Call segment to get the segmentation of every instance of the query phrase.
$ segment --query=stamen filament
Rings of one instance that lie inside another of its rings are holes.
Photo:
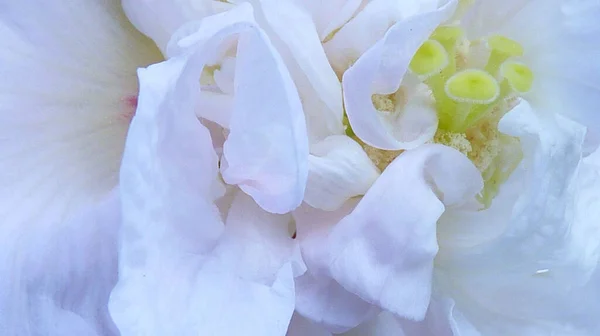
[[[490,55],[487,63],[484,69],[486,71],[494,76],[497,76],[500,66],[511,57],[523,56],[523,47],[517,42],[504,36],[496,35],[488,38],[487,43],[490,50]]]

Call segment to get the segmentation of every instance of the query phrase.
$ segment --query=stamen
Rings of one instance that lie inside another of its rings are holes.
[[[498,83],[492,76],[485,72],[477,69],[469,69],[457,73],[448,80],[445,85],[445,93],[456,103],[456,108],[451,120],[448,124],[448,130],[458,132],[463,132],[465,128],[464,126],[465,122],[474,109],[489,105],[497,99],[500,93],[500,88]]]
[[[463,38],[464,34],[463,29],[457,26],[439,26],[433,33],[431,37],[432,39],[437,41],[444,47],[446,51],[449,56],[448,64],[443,71],[443,77],[447,78],[451,75],[456,71],[456,60],[457,54],[456,50],[459,40]]]
[[[530,68],[525,65],[521,63],[513,62],[506,62],[501,65],[500,70],[500,76],[506,80],[510,86],[511,89],[521,94],[526,93],[531,89],[533,82],[534,77],[533,73]]]
[[[490,49],[490,56],[484,70],[496,77],[500,67],[505,61],[511,57],[523,56],[523,47],[517,42],[504,36],[496,35],[488,38],[487,40],[487,44]]]
[[[457,73],[454,75],[446,82],[445,91],[448,96],[457,102],[463,102],[477,104],[488,104],[494,101],[499,96],[499,86],[497,81],[490,75],[483,71],[475,69],[469,69]]]
[[[452,112],[454,104],[446,95],[444,91],[445,80],[455,71],[449,65],[454,58],[454,54],[449,54],[447,48],[440,42],[434,39],[430,39],[423,43],[412,59],[409,68],[412,72],[420,76],[429,87],[436,102],[436,106],[440,120],[440,127],[444,127],[447,120],[452,119]],[[451,41],[453,34],[456,35],[458,31],[446,28],[438,30],[437,37],[450,47],[452,43]],[[454,50],[454,46],[449,49]]]
[[[427,40],[419,48],[409,64],[409,69],[414,73],[425,79],[439,73],[443,69],[448,65],[448,54],[440,42],[433,40]]]

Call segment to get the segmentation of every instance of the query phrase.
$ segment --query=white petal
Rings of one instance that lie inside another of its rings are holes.
[[[186,22],[200,19],[226,9],[232,6],[218,1],[206,0],[193,1],[191,0],[176,0],[172,1],[154,0],[123,0],[122,5],[130,21],[143,33],[154,40],[161,50],[165,53],[168,41],[175,31]]]
[[[222,127],[227,128],[229,127],[234,107],[234,100],[232,95],[225,94],[217,92],[213,92],[206,90],[201,90],[198,95],[196,110],[198,116],[209,120],[216,123]]]
[[[333,277],[348,290],[366,300],[398,315],[411,319],[422,319],[425,315],[431,293],[431,280],[433,268],[433,261],[438,249],[436,238],[436,222],[447,206],[459,206],[473,199],[483,186],[479,173],[469,160],[457,151],[440,145],[425,145],[417,149],[403,153],[391,163],[353,211],[333,227],[328,242],[331,252],[330,266]]]
[[[440,283],[446,283],[444,290],[453,294],[459,308],[470,321],[485,335],[523,334],[544,335],[551,333],[581,335],[595,334],[575,331],[594,318],[599,308],[596,299],[589,299],[597,290],[584,287],[598,263],[600,234],[597,224],[599,204],[598,191],[600,181],[597,167],[580,164],[584,128],[560,116],[545,113],[535,114],[524,102],[502,120],[500,126],[504,131],[520,137],[525,155],[524,161],[506,188],[515,198],[506,211],[502,191],[490,209],[475,216],[456,216],[452,220],[465,222],[463,230],[492,222],[499,227],[493,235],[467,247],[441,251],[438,261]],[[442,218],[440,228],[451,223]],[[453,238],[440,234],[440,241]],[[501,207],[504,212],[494,212],[493,207]],[[462,236],[459,230],[454,237]]]
[[[359,144],[347,136],[340,135],[328,137],[323,141],[312,146],[311,154],[309,158],[309,172],[305,195],[305,202],[312,207],[327,210],[335,210],[350,198],[364,194],[379,176],[380,173]]]
[[[331,63],[334,68],[340,75],[358,58],[384,36],[390,27],[398,22],[419,14],[429,12],[437,9],[439,0],[408,0],[400,2],[393,0],[373,0],[371,1],[364,1],[364,8],[356,14],[356,16],[335,33],[330,41],[326,42],[324,46]]]
[[[350,20],[364,3],[368,2],[368,0],[333,0],[325,2],[318,0],[305,0],[301,2],[305,8],[309,11],[315,23],[319,36],[322,41],[326,39],[331,34]]]
[[[387,32],[383,39],[379,41],[362,55],[351,68],[344,73],[343,80],[344,101],[349,121],[355,134],[366,143],[377,148],[392,150],[413,148],[424,143],[433,137],[437,124],[436,118],[416,118],[421,113],[433,114],[431,110],[415,110],[410,106],[405,107],[409,116],[402,118],[401,122],[409,123],[404,128],[404,132],[393,131],[394,126],[389,124],[374,107],[372,100],[372,94],[390,94],[397,91],[408,68],[409,63],[416,51],[438,25],[452,15],[457,1],[449,1],[443,6],[436,10],[412,16],[393,25]],[[414,134],[414,129],[420,129],[421,133]]]
[[[332,334],[325,329],[315,324],[298,314],[294,313],[286,336],[332,336]]]
[[[308,172],[308,143],[302,106],[293,82],[281,58],[263,31],[255,25],[251,4],[244,3],[225,13],[208,17],[199,22],[189,24],[184,30],[190,34],[175,38],[170,53],[187,60],[185,86],[195,92],[199,91],[197,80],[204,66],[222,52],[220,47],[231,42],[231,38],[238,36],[236,68],[234,82],[235,87],[234,100],[229,125],[229,135],[224,144],[221,170],[225,183],[236,185],[253,197],[260,206],[269,211],[277,213],[286,213],[298,206],[302,201]]]
[[[331,278],[325,277],[313,276],[310,272],[296,278],[296,309],[298,313],[329,331],[335,333],[344,332],[354,327],[372,315],[377,309],[354,294],[347,291],[341,285]]]
[[[293,82],[281,58],[262,31],[256,28],[247,31],[240,35],[237,54],[237,63],[235,105],[230,126],[230,134],[224,145],[224,154],[227,164],[222,170],[223,178],[227,183],[239,185],[242,190],[251,195],[260,206],[269,211],[277,213],[289,212],[302,202],[308,171],[308,142],[302,106]]]
[[[389,312],[383,312],[368,321],[345,333],[341,334],[343,336],[361,336],[365,335],[374,336],[406,336],[398,318]]]
[[[315,26],[309,12],[303,8],[303,5],[294,0],[260,0],[260,8],[268,26],[267,31],[273,40],[274,44],[281,53],[296,83],[305,108],[309,133],[313,139],[322,139],[327,135],[343,133],[342,118],[343,114],[341,85],[326,56]]]
[[[128,107],[125,97],[137,95],[136,68],[154,61],[160,55],[146,40],[129,25],[116,1],[59,1],[51,4],[45,1],[27,0],[3,4],[0,13],[0,72],[3,78],[0,84],[0,214],[2,227],[14,226],[15,230],[25,230],[36,221],[61,222],[76,215],[80,210],[92,206],[105,197],[118,183],[118,169],[129,122],[128,115],[134,112],[134,107]]]
[[[446,298],[437,298],[433,297],[424,320],[418,322],[406,320],[399,321],[406,336],[482,336],[469,322],[465,320],[461,313],[456,310],[454,300]]]
[[[339,209],[335,211],[324,211],[312,208],[304,204],[293,213],[297,229],[297,235],[296,240],[300,241],[304,260],[309,270],[296,280],[296,309],[301,315],[335,333],[342,332],[354,327],[363,322],[378,311],[377,309],[354,294],[346,290],[329,275],[328,264],[330,250],[327,241],[330,230],[339,220],[348,214],[356,205],[356,199],[347,202]]]
[[[96,206],[85,210],[79,215],[66,222],[43,222],[29,223],[28,229],[22,232],[12,232],[3,227],[0,234],[2,250],[0,261],[0,303],[0,325],[4,335],[62,335],[69,336],[88,335],[92,336],[111,335],[119,334],[108,313],[107,305],[110,293],[117,280],[117,270],[118,244],[117,235],[120,224],[120,207],[117,193],[115,192]]]
[[[468,14],[466,23],[471,35],[486,35],[492,33],[499,33],[510,37],[518,41],[523,45],[525,52],[523,61],[534,70],[535,79],[533,88],[528,97],[536,109],[562,114],[588,127],[588,132],[583,154],[591,153],[600,143],[600,115],[594,107],[600,104],[600,63],[596,56],[600,51],[596,38],[600,32],[600,23],[597,19],[600,14],[600,3],[593,0],[542,0],[528,1],[512,0],[500,2],[492,0],[478,2]]]
[[[223,226],[220,213],[213,201],[217,196],[214,192],[217,170],[217,161],[208,130],[197,120],[193,110],[193,97],[195,78],[184,58],[175,58],[140,71],[141,90],[138,111],[132,124],[123,160],[121,187],[123,210],[122,248],[118,283],[110,299],[111,313],[122,334],[167,335],[184,335],[193,334],[228,335],[249,332],[261,335],[281,335],[285,333],[294,305],[294,290],[291,257],[294,247],[287,231],[289,216],[272,215],[263,211],[245,194],[238,192],[227,215],[227,225]]]

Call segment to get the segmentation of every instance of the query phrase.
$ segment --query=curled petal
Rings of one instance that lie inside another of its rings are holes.
[[[328,267],[328,261],[330,257],[330,252],[327,240],[331,228],[352,210],[356,204],[356,199],[351,199],[343,204],[340,208],[334,211],[325,211],[313,208],[304,204],[293,212],[296,224],[298,240],[302,251],[302,255],[308,269],[306,273],[296,279],[296,309],[298,313],[315,323],[324,327],[331,332],[339,333],[350,329],[360,324],[378,311],[376,307],[343,288],[337,281],[331,278]]]
[[[330,249],[330,270],[333,277],[345,288],[369,302],[406,318],[418,320],[424,318],[430,298],[433,267],[433,260],[437,253],[436,228],[437,221],[447,207],[458,207],[468,204],[482,188],[482,181],[479,172],[467,158],[454,149],[438,145],[425,145],[417,149],[403,153],[390,164],[352,212],[333,227],[327,242]]]
[[[294,0],[260,0],[260,10],[266,21],[266,29],[274,44],[281,53],[286,64],[298,88],[305,110],[310,138],[315,141],[332,134],[343,134],[342,118],[343,114],[341,85],[326,56],[322,46],[312,17],[302,4]],[[326,7],[332,4],[321,5]]]
[[[332,334],[325,329],[315,324],[298,314],[294,313],[287,332],[285,336],[308,336],[306,335],[315,336],[332,336]]]
[[[413,148],[424,143],[433,137],[437,124],[437,118],[426,118],[427,114],[433,116],[431,109],[417,108],[422,105],[412,106],[408,105],[405,109],[407,116],[401,118],[400,122],[407,123],[403,132],[394,131],[394,126],[384,117],[384,113],[377,110],[373,103],[373,94],[391,94],[397,91],[406,72],[410,61],[417,50],[439,24],[451,16],[457,1],[449,1],[438,9],[410,17],[393,25],[387,32],[384,37],[368,50],[345,72],[342,80],[345,106],[350,123],[355,134],[366,143],[374,147],[389,150],[408,149]],[[416,128],[420,133],[412,134]]]
[[[197,79],[204,67],[222,52],[222,46],[230,44],[232,38],[237,40],[237,51],[234,80],[233,109],[224,115],[223,123],[229,119],[229,134],[223,146],[223,155],[221,163],[221,172],[225,183],[238,185],[241,189],[253,197],[258,204],[269,212],[285,213],[295,208],[302,202],[308,171],[308,142],[303,110],[296,88],[282,59],[262,29],[258,28],[253,16],[253,10],[251,4],[243,3],[231,10],[189,24],[184,30],[191,32],[172,41],[173,54],[186,61],[184,87],[191,89],[186,94],[192,95],[200,91]]]
[[[134,335],[239,334],[246,332],[261,335],[282,335],[286,330],[294,308],[293,269],[290,261],[295,246],[287,231],[290,216],[270,214],[261,209],[245,193],[237,192],[232,197],[230,209],[225,214],[227,225],[223,225],[222,214],[213,201],[224,193],[216,190],[218,169],[217,160],[209,132],[196,117],[193,110],[195,77],[187,58],[181,56],[139,71],[141,88],[137,113],[132,123],[124,155],[121,176],[121,190],[123,210],[123,222],[118,284],[111,296],[110,311],[121,332]],[[265,312],[271,319],[263,319]]]
[[[309,173],[305,196],[305,202],[313,207],[326,210],[334,210],[338,208],[351,197],[362,195],[366,192],[379,176],[379,172],[360,145],[349,137],[340,135],[328,137],[323,141],[314,145],[309,160]]]
[[[123,0],[122,5],[129,19],[139,31],[151,38],[165,54],[168,42],[172,36],[184,23],[195,20],[201,19],[205,17],[230,8],[232,5],[224,2],[208,0],[193,1],[189,0],[163,1],[161,0]]]

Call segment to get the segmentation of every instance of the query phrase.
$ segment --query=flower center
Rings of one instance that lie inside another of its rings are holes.
[[[455,148],[467,156],[481,172],[485,183],[480,199],[481,203],[486,207],[490,205],[500,186],[512,173],[522,158],[519,140],[498,132],[498,121],[519,102],[520,96],[531,89],[535,75],[527,65],[515,61],[514,58],[522,56],[524,52],[523,48],[518,42],[501,35],[491,36],[483,40],[468,41],[465,37],[464,31],[458,26],[439,26],[426,42],[422,44],[413,57],[409,65],[409,71],[427,86],[439,119],[438,130],[432,141]],[[372,100],[379,111],[385,105],[387,110],[395,110],[389,104],[382,104],[377,97]],[[369,156],[380,161],[380,157],[389,155],[379,154]],[[369,148],[364,146],[368,153],[374,151],[392,152]]]
[[[410,71],[418,76],[430,88],[439,120],[439,126],[434,141],[454,148],[464,153],[481,172],[485,183],[480,199],[484,206],[488,207],[498,191],[499,187],[512,173],[523,157],[518,139],[498,132],[498,121],[516,105],[521,95],[528,92],[532,86],[535,75],[527,65],[512,60],[524,54],[523,47],[517,42],[504,36],[498,35],[488,37],[483,45],[480,41],[467,41],[462,30],[459,26],[440,26],[418,50],[409,66]],[[423,69],[428,69],[424,62],[429,64],[429,68],[438,67],[433,73],[425,73]],[[487,60],[482,59],[481,54],[487,54]],[[445,66],[440,60],[449,59]],[[427,55],[435,52],[435,56]],[[471,48],[475,51],[471,54]]]

